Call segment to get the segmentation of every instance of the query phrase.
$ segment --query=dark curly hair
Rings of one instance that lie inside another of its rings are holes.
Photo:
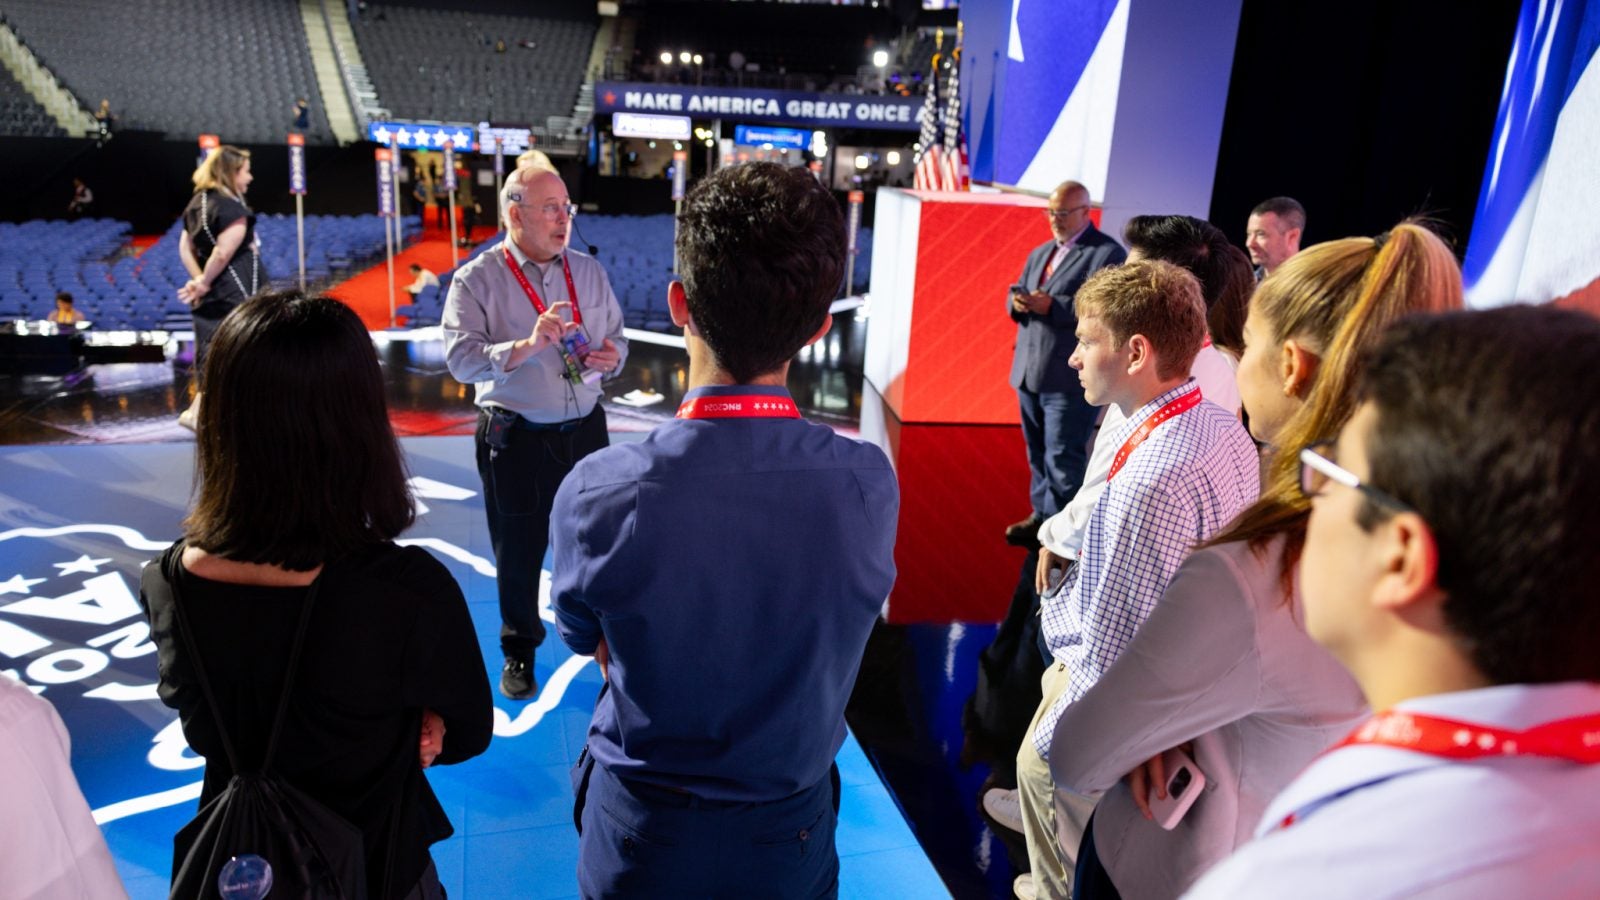
[[[839,206],[833,195],[805,170],[760,161],[722,169],[700,182],[687,196],[679,219],[678,249],[681,277],[690,312],[698,332],[714,354],[719,365],[737,381],[746,382],[786,364],[821,327],[843,279],[846,258],[845,231]]]

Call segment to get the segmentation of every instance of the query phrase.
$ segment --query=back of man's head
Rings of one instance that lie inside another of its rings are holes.
[[[843,278],[846,254],[843,220],[838,205],[830,192],[805,170],[760,161],[721,169],[695,186],[687,195],[680,215],[677,242],[682,283],[696,332],[716,356],[718,364],[737,381],[745,382],[785,365],[822,327]]]
[[[1090,277],[1078,291],[1074,300],[1076,316],[1096,316],[1110,333],[1117,346],[1122,346],[1135,334],[1144,335],[1156,354],[1158,377],[1167,380],[1187,375],[1201,347],[1206,333],[1205,310],[1198,281],[1187,270],[1161,260],[1143,259],[1134,262],[1103,268]]]
[[[1209,222],[1191,215],[1136,215],[1124,226],[1124,238],[1129,247],[1144,258],[1162,260],[1188,270],[1199,280],[1205,304],[1209,310],[1230,293],[1253,288],[1254,280],[1247,260],[1242,255],[1227,253],[1232,246],[1225,233]]]
[[[1445,596],[1444,621],[1476,668],[1493,683],[1541,683],[1570,680],[1600,681],[1600,654],[1594,641],[1600,633],[1600,501],[1600,331],[1600,321],[1583,313],[1543,307],[1513,307],[1480,312],[1442,314],[1406,320],[1392,327],[1370,356],[1361,392],[1376,408],[1377,420],[1368,440],[1369,483],[1414,508],[1429,527],[1438,549],[1436,583]],[[1386,513],[1369,501],[1357,521],[1371,529]]]

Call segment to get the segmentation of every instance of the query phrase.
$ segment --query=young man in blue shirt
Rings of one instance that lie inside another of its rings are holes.
[[[720,170],[686,197],[677,243],[683,280],[669,287],[670,314],[686,335],[690,386],[676,419],[657,428],[642,442],[616,445],[585,458],[564,481],[556,499],[552,603],[560,636],[575,653],[595,655],[607,682],[596,705],[585,752],[575,770],[580,829],[579,880],[584,896],[831,896],[837,892],[838,861],[833,839],[839,790],[832,762],[845,734],[843,714],[869,633],[893,582],[898,489],[883,451],[803,420],[784,385],[791,358],[826,333],[847,254],[837,201],[804,170],[756,163]]]

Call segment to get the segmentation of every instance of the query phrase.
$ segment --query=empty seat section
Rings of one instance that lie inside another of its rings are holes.
[[[514,14],[457,9],[430,9],[407,5],[372,3],[352,22],[362,56],[381,100],[396,118],[473,122],[486,120],[543,127],[549,117],[571,115],[598,24],[593,4],[529,3],[530,13]]]
[[[299,95],[310,99],[312,122],[306,138],[312,143],[332,143],[296,2],[259,3],[230,0],[157,0],[132,4],[123,0],[5,0],[5,18],[20,38],[89,110],[108,98],[118,127],[158,131],[175,138],[215,132],[231,143],[276,143],[282,141],[293,118],[291,107]]]

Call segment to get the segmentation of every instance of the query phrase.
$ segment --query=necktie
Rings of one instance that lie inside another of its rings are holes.
[[[1052,252],[1045,267],[1041,284],[1050,279],[1056,267],[1057,260],[1061,254],[1061,250],[1059,247]]]

